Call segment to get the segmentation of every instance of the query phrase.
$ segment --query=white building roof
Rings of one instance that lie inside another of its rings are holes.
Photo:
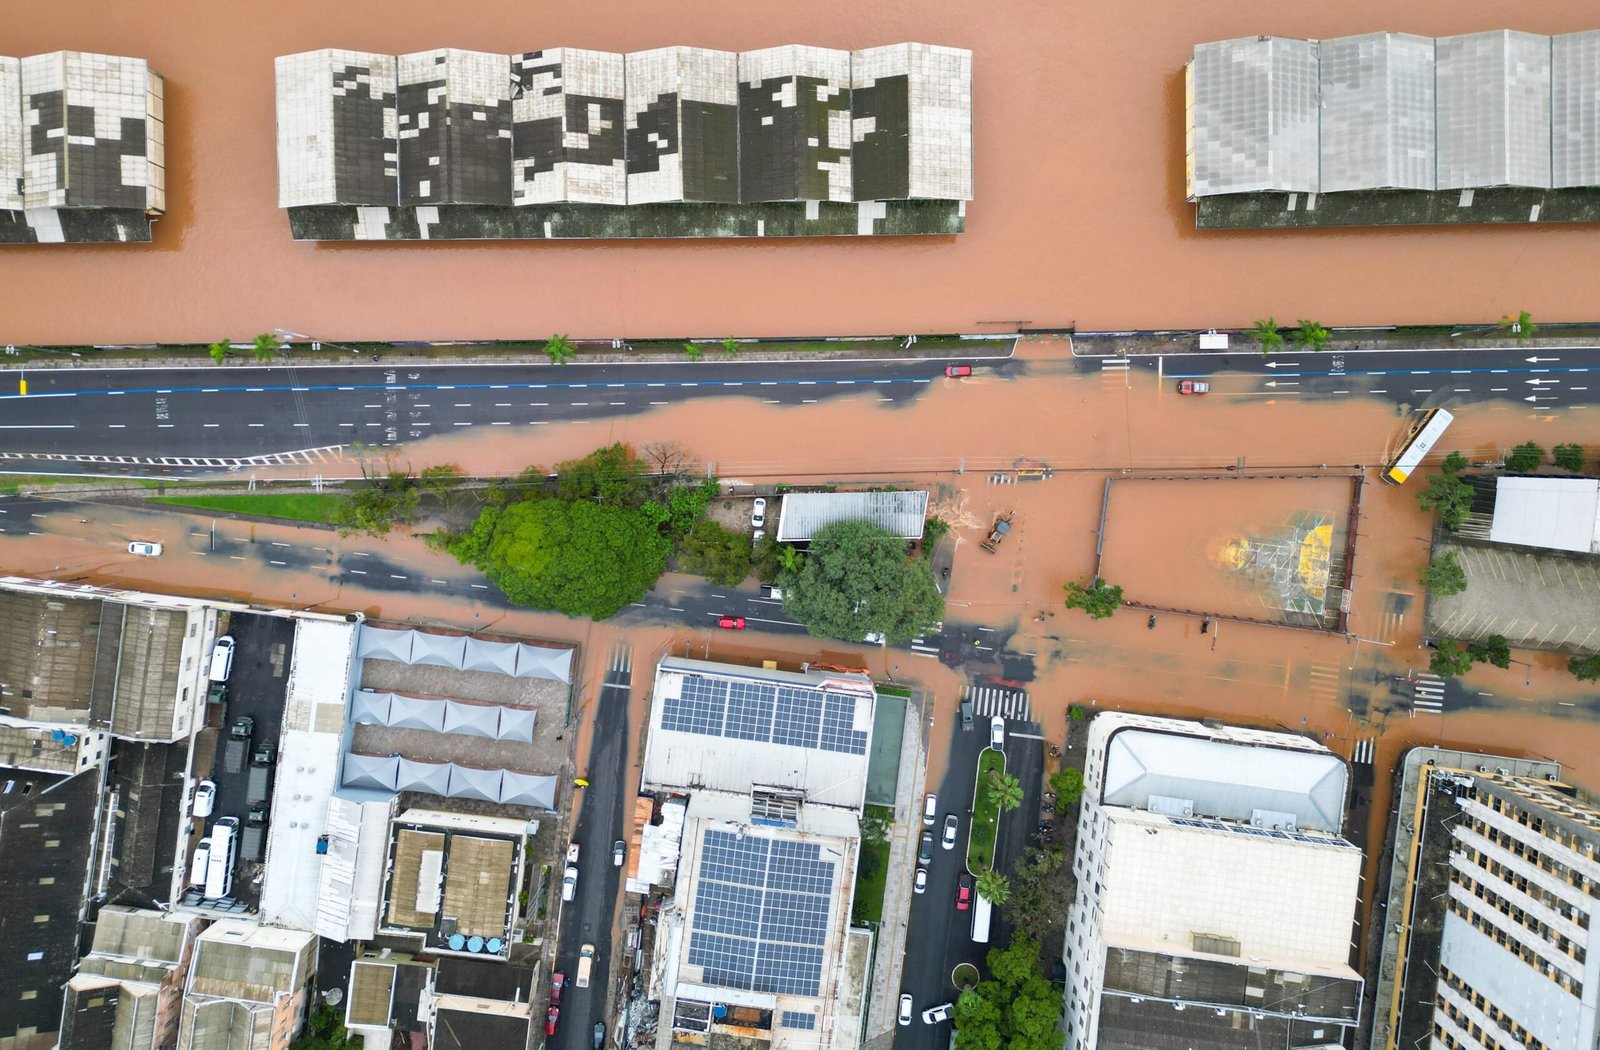
[[[1438,189],[1510,186],[1545,188],[1551,186],[1551,52],[1550,37],[1508,30],[1498,30],[1436,39],[1438,159]]]
[[[1552,184],[1555,188],[1600,186],[1600,30],[1590,30],[1551,37],[1552,137]]]
[[[776,538],[780,542],[805,542],[825,526],[843,521],[864,521],[905,539],[920,539],[924,530],[929,494],[924,490],[832,493],[791,493],[783,495]]]
[[[1320,42],[1321,125],[1321,192],[1382,188],[1435,189],[1435,96],[1434,41],[1427,37],[1398,33],[1380,32]]]
[[[794,673],[668,657],[657,666],[643,777],[645,790],[699,788],[745,794],[757,787],[803,791],[808,802],[859,808],[864,799],[875,701],[872,682],[859,674]]]
[[[1323,748],[1303,749],[1229,740],[1197,723],[1173,721],[1174,732],[1145,729],[1126,729],[1114,732],[1106,746],[1102,805],[1138,809],[1156,808],[1186,816],[1220,818],[1248,823],[1263,813],[1265,824],[1282,823],[1289,816],[1298,829],[1337,833],[1342,829],[1348,772],[1342,759]],[[1187,811],[1175,803],[1188,802]],[[1189,735],[1191,728],[1205,735]]]
[[[1498,479],[1490,539],[1495,542],[1590,554],[1600,553],[1600,480],[1588,478],[1532,477],[1503,477]]]
[[[327,827],[329,800],[333,797],[339,768],[340,738],[333,734],[287,730],[281,735],[280,757],[275,776],[260,911],[264,922],[305,930],[315,929],[319,915],[322,857],[316,852],[317,840]]]
[[[1232,39],[1196,45],[1187,73],[1192,104],[1189,150],[1190,196],[1269,191],[1318,192],[1319,186],[1318,42],[1271,36]]]
[[[1188,826],[1150,812],[1107,810],[1102,933],[1106,943],[1177,955],[1194,954],[1196,933],[1238,941],[1241,959],[1313,969],[1346,971],[1362,863],[1361,850],[1332,837],[1319,844],[1251,833],[1252,829]]]

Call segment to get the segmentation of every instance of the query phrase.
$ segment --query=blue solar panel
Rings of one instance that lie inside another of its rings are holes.
[[[857,697],[795,686],[783,686],[756,681],[735,681],[684,674],[679,694],[662,698],[662,727],[669,730],[826,750],[857,755],[866,754],[869,733],[853,729],[858,701]]]
[[[817,844],[768,839],[707,828],[703,836],[698,879],[695,887],[688,962],[701,967],[705,982],[736,988],[792,995],[817,995],[821,980],[822,952],[832,914],[835,866]]]
[[[804,1013],[793,1011],[781,1011],[781,1027],[799,1030],[815,1030],[816,1024],[816,1018],[814,1014]]]

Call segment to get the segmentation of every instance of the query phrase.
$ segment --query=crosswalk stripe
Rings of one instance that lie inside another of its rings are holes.
[[[975,714],[981,717],[991,717],[998,714],[1008,719],[1031,721],[1031,709],[1028,693],[1023,690],[1013,690],[996,687],[981,686],[968,688],[964,698],[973,701]]]

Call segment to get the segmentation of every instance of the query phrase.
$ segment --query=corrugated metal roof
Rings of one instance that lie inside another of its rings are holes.
[[[1586,478],[1528,477],[1506,477],[1498,479],[1490,539],[1495,542],[1600,555],[1600,480]]]
[[[836,493],[791,493],[783,495],[776,538],[780,542],[805,542],[824,526],[843,521],[865,521],[905,539],[919,539],[923,533],[929,496],[927,490],[909,491]]]
[[[1322,41],[1320,52],[1321,124],[1321,192],[1380,188],[1435,189],[1434,92],[1434,41],[1428,37],[1386,32]]]
[[[1600,29],[1582,32],[1558,35],[1551,38],[1552,136],[1552,186],[1558,188],[1600,186]]]
[[[1439,190],[1503,186],[1550,187],[1550,147],[1550,37],[1505,30],[1487,32],[1438,38],[1436,42],[1437,84],[1438,186]]]
[[[1317,42],[1279,37],[1249,37],[1196,45],[1190,69],[1193,90],[1192,193],[1197,196],[1260,191],[1316,192],[1319,187]]]

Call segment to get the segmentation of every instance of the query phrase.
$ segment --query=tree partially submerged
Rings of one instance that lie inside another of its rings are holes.
[[[844,521],[825,526],[812,537],[809,551],[796,570],[784,570],[778,579],[785,592],[784,611],[806,627],[811,636],[860,642],[870,634],[882,634],[891,643],[903,642],[924,632],[944,617],[944,603],[926,561],[908,556],[905,540],[863,521]]]
[[[1514,447],[1511,453],[1505,460],[1505,469],[1514,473],[1528,473],[1538,469],[1544,460],[1545,450],[1535,442],[1529,441]]]
[[[1093,619],[1103,619],[1111,617],[1123,603],[1123,588],[1111,585],[1101,578],[1095,577],[1087,586],[1077,581],[1068,582],[1064,587],[1067,597],[1065,603],[1066,608],[1082,610]]]
[[[1419,582],[1435,597],[1447,597],[1462,593],[1467,589],[1467,579],[1465,571],[1455,551],[1450,551],[1435,559],[1420,573]]]
[[[1439,510],[1441,524],[1449,531],[1458,531],[1471,510],[1473,495],[1472,487],[1464,480],[1452,474],[1429,475],[1426,487],[1417,493],[1419,504],[1423,510]]]

